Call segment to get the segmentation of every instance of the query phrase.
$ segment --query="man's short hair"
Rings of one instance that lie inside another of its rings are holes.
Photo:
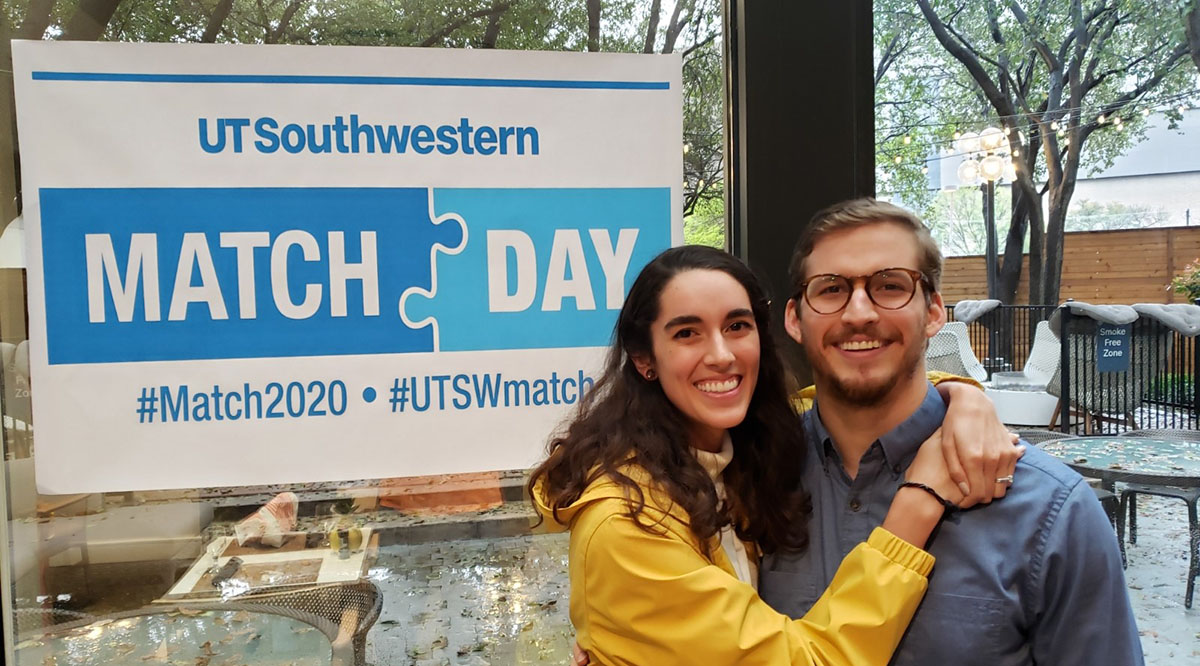
[[[817,212],[801,233],[791,259],[789,273],[793,295],[799,292],[800,286],[806,279],[806,260],[819,240],[830,233],[885,222],[895,223],[912,231],[917,241],[919,256],[917,269],[926,276],[934,291],[939,291],[943,260],[939,247],[922,221],[913,213],[893,204],[869,198],[859,198],[838,203]]]

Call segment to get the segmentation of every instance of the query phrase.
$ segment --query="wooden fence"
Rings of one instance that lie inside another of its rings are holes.
[[[1185,297],[1168,289],[1171,278],[1182,273],[1186,265],[1200,259],[1200,226],[1065,233],[1063,271],[1059,301],[1069,298],[1095,304],[1169,303],[1186,301]],[[986,277],[984,256],[947,257],[942,282],[942,293],[947,305],[961,300],[986,298]],[[1015,304],[1028,304],[1028,254],[1023,262]]]

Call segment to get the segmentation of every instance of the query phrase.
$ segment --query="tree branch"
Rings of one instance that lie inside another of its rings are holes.
[[[118,5],[121,0],[82,0],[63,32],[61,40],[78,40],[93,41],[97,40],[102,36]]]
[[[233,0],[220,0],[214,10],[200,39],[200,43],[215,43],[216,38],[219,34],[224,22],[230,13],[233,5]]]
[[[489,8],[481,9],[462,16],[450,22],[419,44],[422,47],[432,47],[467,23],[495,14],[501,14],[513,5],[514,1],[497,3]]]
[[[600,51],[601,0],[586,0],[586,8],[588,19],[588,27],[587,52],[596,52]]]
[[[291,20],[306,0],[291,0],[284,10],[279,21],[274,29],[269,30],[264,40],[265,44],[277,44],[283,37],[290,24]]]
[[[649,12],[648,24],[644,41],[642,53],[649,54],[656,52],[654,49],[657,38],[661,9],[661,0],[653,0]]]
[[[1200,70],[1200,1],[1192,0],[1192,5],[1190,10],[1186,13],[1185,31],[1190,55],[1196,67]]]
[[[49,25],[55,0],[30,0],[19,30],[15,36],[20,39],[41,40],[44,36],[45,32]]]

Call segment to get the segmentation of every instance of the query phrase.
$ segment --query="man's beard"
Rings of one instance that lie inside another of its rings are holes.
[[[910,345],[895,373],[873,382],[867,381],[852,383],[843,380],[834,373],[820,351],[807,345],[802,345],[814,374],[821,386],[821,394],[841,403],[865,407],[874,407],[882,403],[891,391],[916,374],[925,352],[924,345]]]

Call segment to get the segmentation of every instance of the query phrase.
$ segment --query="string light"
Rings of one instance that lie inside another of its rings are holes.
[[[1059,125],[1056,121],[1052,121],[1050,125],[1051,130],[1054,131],[1058,131],[1059,129]]]
[[[684,144],[683,145],[683,152],[685,155],[689,153],[690,149],[690,144],[686,143]]]
[[[905,135],[903,138],[903,143],[906,145],[911,144],[912,139],[910,135]]]
[[[1107,119],[1105,114],[1101,113],[1097,118],[1098,123],[1101,124],[1105,124]]]
[[[894,158],[894,162],[897,164],[901,164],[902,162],[902,157],[898,155]]]
[[[1146,108],[1148,109],[1143,109],[1142,112],[1143,117],[1149,117],[1151,113],[1150,109]]]

